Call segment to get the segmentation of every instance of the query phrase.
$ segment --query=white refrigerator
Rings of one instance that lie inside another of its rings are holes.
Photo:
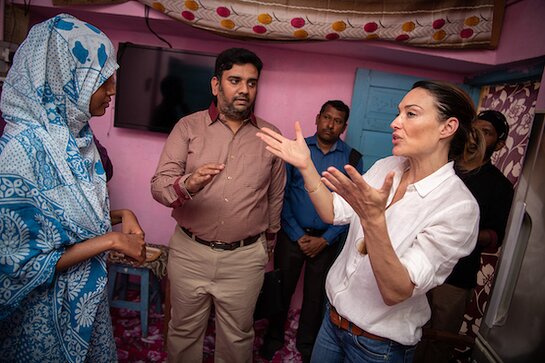
[[[545,218],[545,156],[544,113],[536,113],[532,128],[522,172],[515,194],[506,230],[506,234],[497,270],[493,289],[485,315],[481,323],[473,351],[472,363],[545,363]]]

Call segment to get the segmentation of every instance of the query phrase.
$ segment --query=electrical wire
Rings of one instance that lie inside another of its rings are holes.
[[[150,7],[147,5],[145,5],[145,21],[147,26],[151,33],[153,33],[157,38],[165,43],[170,47],[168,48],[173,48],[170,42],[169,42],[163,38],[152,29],[149,23],[149,11]]]
[[[24,5],[24,8],[23,6],[24,11],[24,15],[27,16],[29,14],[31,5],[31,0],[25,0],[23,1]]]

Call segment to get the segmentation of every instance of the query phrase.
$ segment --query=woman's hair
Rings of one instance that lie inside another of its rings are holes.
[[[440,120],[446,120],[454,116],[459,122],[459,126],[452,139],[450,144],[449,155],[449,160],[453,160],[457,163],[464,163],[468,165],[475,165],[482,162],[484,155],[485,148],[484,141],[481,135],[476,134],[472,124],[476,117],[476,111],[473,102],[466,92],[453,84],[447,82],[437,81],[419,81],[414,83],[412,89],[421,88],[426,90],[434,97]]]

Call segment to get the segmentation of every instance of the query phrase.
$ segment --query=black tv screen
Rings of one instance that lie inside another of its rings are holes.
[[[117,72],[117,77],[114,126],[144,130],[169,133],[180,118],[191,113],[208,108],[213,98],[211,93],[210,82],[214,72],[216,55],[177,50],[126,43],[120,43],[118,51],[118,63],[120,67]]]

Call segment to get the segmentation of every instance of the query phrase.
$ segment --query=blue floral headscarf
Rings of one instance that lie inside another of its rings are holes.
[[[115,51],[109,39],[98,29],[69,15],[61,14],[33,27],[15,55],[13,64],[4,83],[0,107],[7,124],[0,142],[0,321],[4,323],[31,313],[44,315],[52,320],[26,328],[35,330],[37,344],[41,344],[37,336],[49,328],[68,362],[84,361],[87,355],[92,333],[96,334],[95,322],[98,308],[105,295],[106,275],[105,254],[100,255],[76,265],[63,272],[55,272],[55,266],[67,247],[111,231],[105,175],[89,124],[91,95],[116,71]],[[10,339],[18,334],[15,325]]]

